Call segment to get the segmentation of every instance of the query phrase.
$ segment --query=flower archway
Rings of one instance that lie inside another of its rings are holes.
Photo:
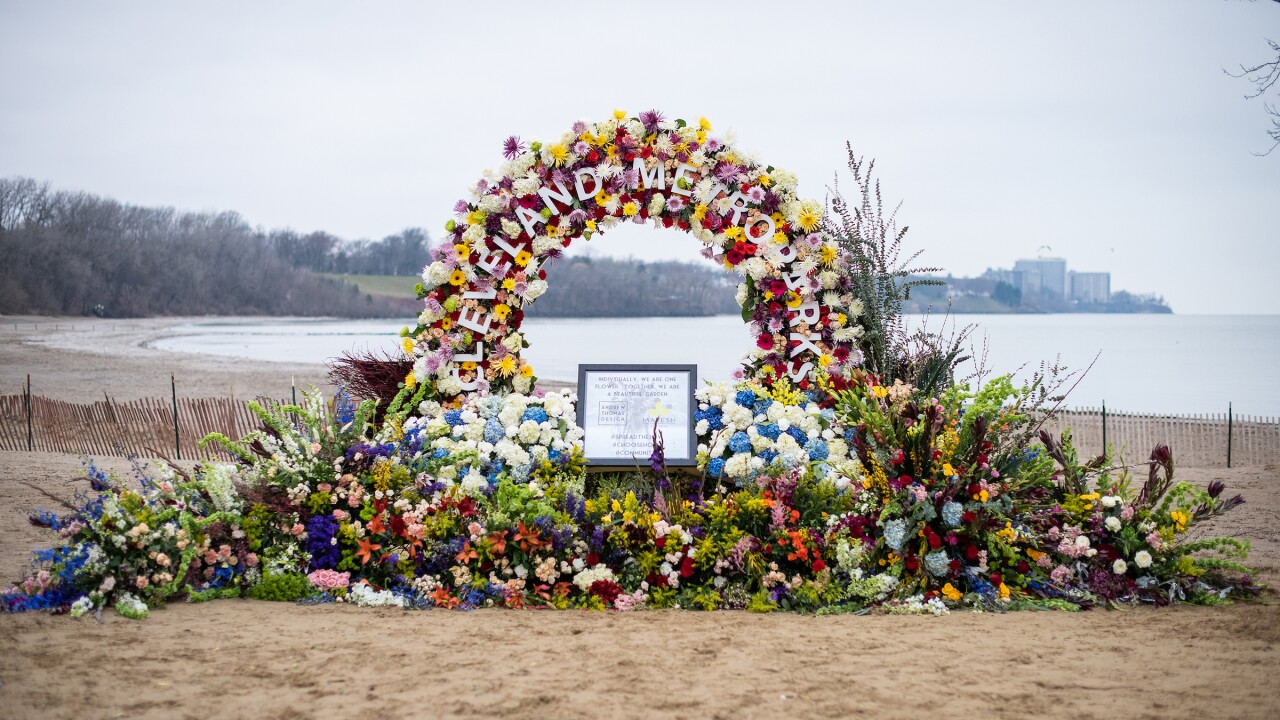
[[[448,242],[436,249],[435,261],[424,270],[420,297],[426,304],[404,348],[416,358],[406,384],[432,383],[439,401],[456,404],[466,395],[510,391],[529,393],[535,380],[532,367],[519,355],[527,344],[520,331],[524,307],[547,291],[545,261],[557,256],[577,237],[589,238],[623,221],[687,231],[704,244],[703,255],[742,277],[736,297],[757,341],[743,360],[743,375],[767,383],[784,376],[803,389],[811,387],[820,368],[835,371],[858,360],[852,344],[861,331],[841,309],[853,305],[847,279],[836,270],[841,256],[836,242],[821,231],[823,203],[797,198],[795,175],[763,163],[712,135],[709,121],[668,120],[656,111],[641,112],[637,118],[616,110],[611,118],[595,123],[579,122],[553,142],[524,143],[516,136],[504,143],[505,166],[497,173],[487,173],[454,208],[456,219],[445,224]]]

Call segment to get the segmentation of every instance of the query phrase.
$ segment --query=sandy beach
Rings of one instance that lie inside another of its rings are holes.
[[[952,614],[945,617],[755,615],[737,612],[561,613],[541,611],[411,612],[229,600],[200,605],[175,603],[139,623],[106,612],[103,622],[37,613],[0,616],[0,716],[8,718],[154,717],[158,718],[461,717],[873,717],[1268,718],[1280,715],[1280,697],[1270,683],[1280,665],[1280,604],[1270,592],[1260,600],[1224,608],[1177,607],[1071,613]],[[62,330],[74,321],[41,319],[41,328],[16,331],[0,322],[0,385],[15,393],[29,371],[39,394],[70,400],[107,391],[120,398],[168,394],[169,373],[177,373],[186,395],[279,394],[294,374],[300,383],[323,382],[323,366],[263,363],[167,353],[144,347],[146,338],[165,332],[165,323],[149,320]],[[32,549],[51,545],[53,535],[28,525],[27,512],[53,504],[25,482],[64,498],[83,488],[77,456],[3,451],[0,455],[0,581],[19,579]],[[1220,479],[1247,501],[1209,530],[1250,539],[1261,583],[1280,583],[1280,465],[1180,471],[1179,478],[1201,484]],[[102,465],[127,473],[126,460],[104,459]]]

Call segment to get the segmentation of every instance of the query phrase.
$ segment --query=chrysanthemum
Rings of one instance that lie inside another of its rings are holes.
[[[797,224],[805,233],[810,233],[817,229],[821,218],[819,214],[810,209],[806,208],[801,210],[797,218]]]
[[[519,154],[525,150],[525,146],[518,136],[510,136],[504,141],[503,150],[503,155],[508,160],[514,160]]]

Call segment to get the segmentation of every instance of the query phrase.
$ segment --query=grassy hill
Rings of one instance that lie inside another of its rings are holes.
[[[326,273],[321,276],[356,286],[360,293],[380,297],[402,300],[416,300],[415,286],[421,279],[417,276],[369,275],[352,275],[333,273]]]

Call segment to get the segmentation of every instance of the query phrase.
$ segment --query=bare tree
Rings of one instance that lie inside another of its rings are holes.
[[[1238,73],[1223,69],[1225,73],[1236,78],[1244,78],[1254,86],[1254,90],[1244,96],[1247,100],[1265,96],[1276,84],[1280,77],[1280,44],[1268,38],[1265,40],[1274,56],[1270,61],[1250,66],[1242,64]],[[1254,152],[1259,156],[1269,155],[1280,143],[1280,111],[1275,104],[1263,100],[1264,109],[1271,121],[1271,128],[1266,132],[1272,140],[1272,145],[1264,152]],[[1280,0],[1272,0],[1279,4]]]

